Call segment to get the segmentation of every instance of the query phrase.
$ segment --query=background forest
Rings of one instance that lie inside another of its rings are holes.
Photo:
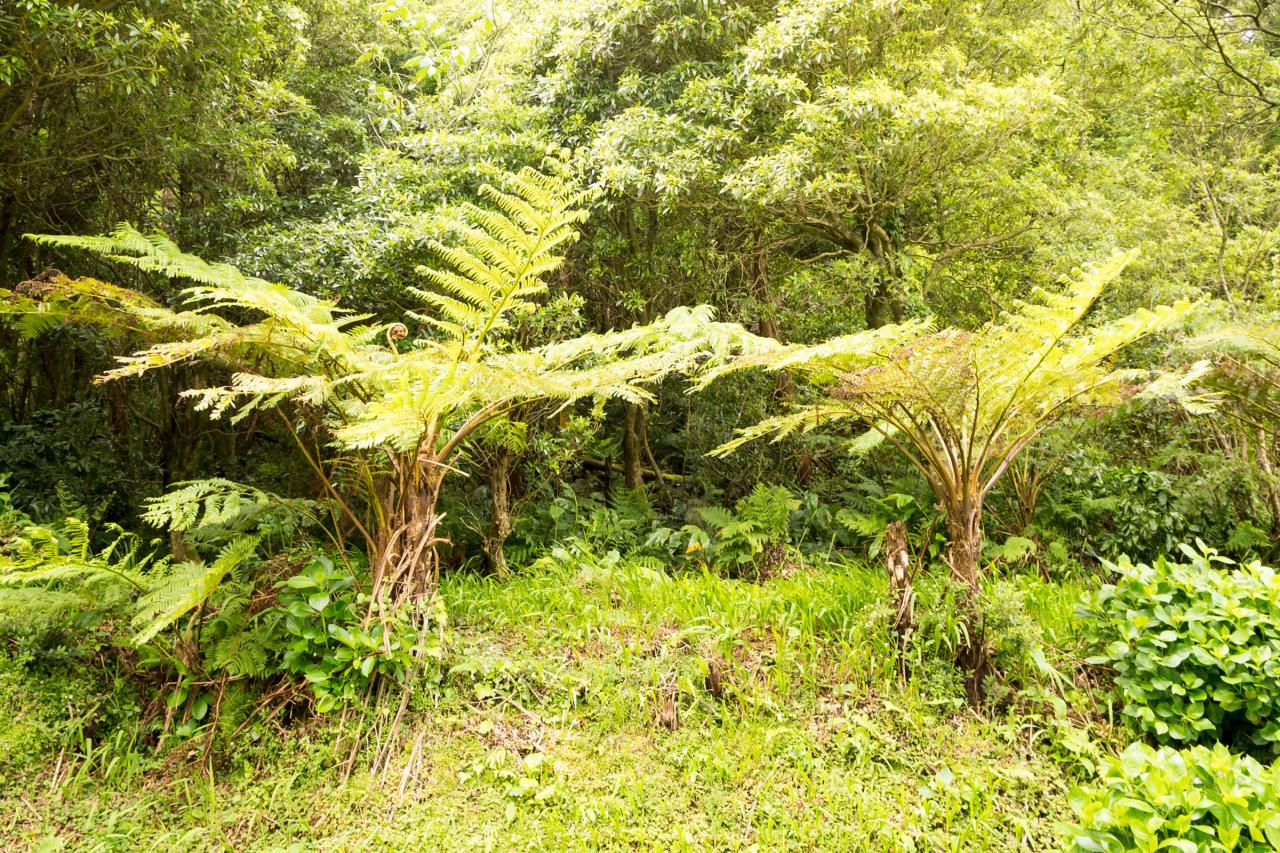
[[[99,0],[21,0],[0,7],[0,840],[30,849],[341,849],[380,846],[503,849],[1280,849],[1280,481],[1280,8],[1265,0],[1041,2],[894,0]]]

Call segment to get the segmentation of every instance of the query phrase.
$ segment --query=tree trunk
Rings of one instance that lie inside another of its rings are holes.
[[[979,565],[982,541],[982,510],[981,499],[975,496],[966,496],[947,508],[949,541],[948,558],[951,580],[960,588],[959,602],[967,633],[967,642],[958,650],[957,661],[966,671],[966,694],[971,705],[978,706],[982,700],[982,682],[987,670],[986,649],[983,620],[981,614]]]
[[[434,595],[439,576],[437,545],[443,541],[435,533],[443,517],[437,510],[441,483],[445,469],[433,460],[411,457],[411,467],[402,467],[398,481],[404,481],[404,493],[400,494],[395,481],[390,484],[384,496],[383,510],[388,523],[377,532],[371,571],[371,612],[382,615],[391,614],[406,604],[418,612],[421,603]]]
[[[624,485],[629,490],[641,489],[643,485],[643,456],[645,444],[646,417],[643,405],[635,403],[623,403],[623,441],[622,446]]]
[[[868,291],[864,299],[864,308],[865,322],[868,329],[880,328],[893,322],[893,308],[891,302],[891,295],[888,283],[881,279],[872,290]]]
[[[980,590],[979,567],[982,540],[981,517],[981,508],[966,500],[953,514],[949,512],[948,523],[949,542],[948,549],[948,562],[952,581],[961,587],[963,594],[975,602]]]
[[[904,679],[907,675],[905,648],[908,637],[915,627],[913,614],[914,594],[912,588],[910,568],[910,555],[907,540],[905,522],[899,520],[889,524],[884,535],[884,552],[889,583],[889,588],[894,610],[892,622],[897,650],[899,672]]]
[[[9,273],[9,261],[13,234],[15,230],[13,226],[16,198],[12,193],[8,193],[0,204],[0,283]]]
[[[489,532],[486,537],[485,549],[494,573],[500,576],[507,575],[508,565],[505,558],[504,545],[511,531],[510,486],[510,476],[515,460],[514,454],[507,451],[500,451],[487,471],[492,521]]]
[[[759,335],[781,341],[781,335],[775,315],[776,311],[768,273],[768,261],[767,250],[759,247],[760,235],[756,234],[757,247],[752,256],[751,265],[751,275],[753,296],[762,309],[758,323]],[[788,371],[779,371],[774,374],[774,397],[782,401],[794,395],[795,383]]]
[[[1260,467],[1266,476],[1266,484],[1271,506],[1271,530],[1273,538],[1280,533],[1280,493],[1270,456],[1271,448],[1275,448],[1275,440],[1273,439],[1269,448],[1265,432],[1259,430],[1258,436],[1257,459]]]

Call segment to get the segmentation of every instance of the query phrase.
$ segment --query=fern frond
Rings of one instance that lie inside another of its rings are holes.
[[[825,400],[806,407],[797,407],[790,412],[764,419],[756,424],[738,430],[734,439],[712,450],[709,455],[720,457],[726,456],[749,442],[765,437],[771,437],[771,442],[776,443],[797,432],[806,432],[831,422],[858,417],[851,409],[838,400]]]
[[[289,533],[316,521],[316,505],[314,501],[282,497],[250,486],[219,478],[178,482],[168,493],[145,500],[143,520],[158,528],[191,533],[205,542],[216,541],[252,530]]]
[[[73,515],[61,521],[61,529],[30,525],[9,547],[11,557],[0,556],[0,587],[37,586],[47,587],[64,584],[81,585],[99,580],[122,581],[139,590],[145,589],[150,581],[146,569],[163,570],[168,564],[167,558],[155,562],[154,550],[144,553],[141,538],[114,525],[108,527],[117,537],[96,555],[91,549],[88,525]]]
[[[242,627],[229,633],[213,644],[207,655],[208,666],[211,671],[223,670],[233,678],[259,678],[268,674],[268,662],[271,652],[270,645],[272,638],[269,629],[261,626],[246,629]]]
[[[729,373],[752,368],[761,368],[771,371],[794,370],[808,374],[816,384],[828,384],[843,374],[881,361],[896,349],[931,331],[933,324],[932,319],[916,320],[837,337],[816,345],[784,345],[770,338],[759,337],[741,344],[742,355],[704,372],[697,382],[700,388]]]
[[[494,206],[490,210],[466,203],[459,212],[466,223],[456,230],[457,245],[432,242],[432,249],[445,265],[445,269],[421,269],[420,274],[440,292],[417,290],[417,294],[444,316],[428,321],[459,341],[470,354],[478,351],[490,335],[509,329],[508,314],[533,311],[532,299],[547,291],[545,276],[562,265],[561,247],[578,237],[574,227],[585,220],[587,195],[553,177],[528,168],[508,177],[506,190],[486,185],[480,191]]]
[[[184,615],[194,609],[207,599],[230,572],[253,555],[260,540],[259,536],[242,536],[229,543],[211,563],[188,562],[179,564],[166,576],[155,583],[151,590],[140,600],[133,622],[140,629],[131,641],[136,645],[143,645]]]

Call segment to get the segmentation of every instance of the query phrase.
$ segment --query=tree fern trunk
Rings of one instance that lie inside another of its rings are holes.
[[[947,518],[949,535],[948,560],[951,578],[969,598],[976,600],[980,588],[979,567],[982,540],[981,507],[965,500],[952,517]]]
[[[885,531],[883,548],[894,614],[891,622],[894,633],[900,674],[905,678],[907,674],[906,654],[906,642],[915,625],[913,612],[914,598],[911,579],[910,558],[905,522],[899,520],[889,524]]]
[[[951,579],[959,588],[960,615],[966,627],[967,640],[958,651],[957,661],[966,671],[966,693],[970,704],[976,706],[982,702],[982,682],[987,670],[986,651],[980,597],[980,582],[979,565],[982,541],[982,504],[980,499],[967,495],[948,505],[948,529],[949,535],[948,558]]]
[[[642,457],[645,445],[644,436],[646,425],[643,405],[634,403],[624,403],[623,414],[623,440],[622,447],[624,478],[624,486],[631,490],[639,489],[643,486]]]
[[[376,535],[376,548],[371,560],[371,607],[375,613],[392,613],[406,605],[414,607],[434,596],[439,576],[439,562],[437,547],[441,542],[436,533],[442,517],[438,511],[439,492],[445,468],[428,463],[409,475],[403,494],[389,493],[384,508],[386,523]]]
[[[495,574],[505,575],[508,570],[504,549],[505,541],[511,533],[510,478],[515,459],[515,455],[508,451],[502,451],[497,455],[488,471],[488,481],[492,519],[489,533],[486,538],[485,549],[490,561],[491,567]]]

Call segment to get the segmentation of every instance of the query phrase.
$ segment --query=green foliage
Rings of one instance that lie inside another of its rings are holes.
[[[155,459],[133,451],[119,437],[106,434],[100,406],[87,402],[71,404],[61,409],[32,412],[25,423],[0,422],[0,471],[11,471],[9,491],[15,503],[38,520],[51,521],[62,514],[59,489],[69,492],[74,503],[93,508],[100,517],[123,524],[131,521],[137,503],[155,472]]]
[[[1051,524],[1082,551],[1110,560],[1126,556],[1136,560],[1150,560],[1175,549],[1178,544],[1201,535],[1183,511],[1175,479],[1164,472],[1134,466],[1118,467],[1094,464],[1082,453],[1066,459],[1045,512]]]
[[[853,446],[862,451],[883,439],[901,448],[944,498],[949,493],[942,478],[953,464],[972,468],[979,489],[985,491],[1028,442],[1075,406],[1116,404],[1150,373],[1112,367],[1115,354],[1128,344],[1176,325],[1192,311],[1190,302],[1140,312],[1082,333],[1076,327],[1106,287],[1134,257],[1123,253],[1067,282],[1064,292],[1037,291],[1030,300],[973,334],[954,329],[933,333],[929,322],[915,322],[842,337],[814,346],[782,345],[772,341],[756,342],[757,351],[708,372],[705,383],[734,370],[760,366],[770,371],[793,370],[830,394],[826,399],[748,428],[716,452],[727,453],[750,440],[772,434],[777,439],[798,430],[808,431],[827,422],[859,418],[874,419],[876,426]],[[1145,392],[1153,396],[1177,394],[1194,407],[1198,402],[1185,391],[1186,384],[1203,373],[1203,366],[1189,374],[1169,374]]]
[[[861,539],[869,540],[867,552],[869,558],[876,559],[880,555],[886,529],[892,522],[901,520],[908,523],[908,531],[914,526],[911,522],[917,521],[924,514],[920,504],[913,495],[896,492],[879,496],[867,496],[859,500],[860,510],[845,506],[836,512],[835,519],[842,526]]]
[[[198,544],[219,544],[237,535],[254,532],[266,540],[287,545],[301,532],[317,521],[319,502],[302,499],[287,499],[254,487],[220,478],[178,482],[165,494],[149,498],[144,503],[143,520],[154,526],[183,534]]]
[[[98,656],[54,656],[44,652],[28,651],[16,652],[0,647],[0,787],[12,788],[28,772],[45,772],[46,786],[61,784],[69,773],[50,776],[50,756],[64,755],[64,764],[70,765],[87,741],[106,740],[122,731],[136,730],[136,718],[140,709],[136,687],[121,675],[120,667],[104,665]],[[86,781],[98,774],[85,774]]]
[[[177,564],[168,572],[149,579],[147,593],[139,599],[133,622],[140,629],[131,641],[136,645],[143,645],[188,613],[201,606],[221,583],[226,576],[242,563],[254,557],[261,537],[255,536],[243,536],[233,540],[210,562],[185,562]]]
[[[111,616],[124,613],[132,598],[145,582],[147,568],[164,569],[166,560],[154,561],[140,537],[127,533],[115,525],[106,525],[106,535],[114,537],[101,551],[94,548],[89,524],[74,514],[48,526],[33,525],[27,517],[13,508],[4,489],[4,478],[0,477],[0,641],[19,651],[48,654],[72,644],[67,641],[73,637],[83,638]]]
[[[512,191],[502,191],[486,184],[481,192],[497,209],[486,209],[466,202],[461,208],[465,223],[459,230],[462,242],[458,247],[433,241],[432,247],[451,269],[441,270],[421,269],[423,276],[439,290],[414,289],[414,293],[435,309],[438,316],[414,316],[444,331],[446,335],[462,343],[461,359],[472,357],[491,335],[500,336],[510,327],[510,315],[532,315],[538,307],[533,300],[548,291],[545,276],[562,266],[564,245],[578,239],[575,227],[587,219],[584,205],[590,196],[555,177],[529,170],[507,177]]]
[[[1234,755],[1220,744],[1210,748],[1195,746],[1181,750],[1164,747],[1155,749],[1142,743],[1133,743],[1117,758],[1106,759],[1097,785],[1073,790],[1070,798],[1078,823],[1062,829],[1071,850],[1117,853],[1124,851],[1260,851],[1280,849],[1280,765],[1265,767],[1250,757]]]
[[[443,656],[444,606],[438,598],[429,614],[430,623],[415,626],[408,611],[400,611],[389,618],[370,622],[362,617],[368,602],[367,594],[355,591],[352,575],[337,567],[328,556],[319,555],[300,573],[282,582],[278,606],[285,612],[283,669],[304,677],[317,698],[316,709],[323,714],[350,702],[368,700],[374,679],[381,677],[395,684],[405,684],[410,677],[420,677],[424,657],[438,661]]]
[[[1159,559],[1153,565],[1105,564],[1119,576],[1084,603],[1081,611],[1096,654],[1089,662],[1113,666],[1127,721],[1163,743],[1183,744],[1219,741],[1267,755],[1280,755],[1280,609],[1280,578],[1273,569],[1256,563],[1238,567],[1201,544],[1199,551],[1183,545],[1186,564]]]
[[[151,551],[137,535],[113,528],[116,538],[99,552],[93,549],[88,523],[72,515],[55,526],[29,526],[9,546],[10,553],[0,561],[0,586],[13,587],[32,585],[37,586],[83,581],[87,590],[100,581],[110,585],[126,584],[136,589],[142,589],[146,581],[145,569],[164,569],[167,559],[154,560]]]
[[[719,507],[702,507],[697,510],[699,517],[715,531],[709,551],[710,560],[718,568],[736,575],[750,571],[756,574],[778,569],[785,558],[785,549],[789,542],[791,513],[800,508],[800,503],[786,487],[758,484],[751,492],[736,503],[733,511]]]
[[[293,403],[315,417],[354,474],[355,494],[342,495],[295,431],[293,437],[323,486],[364,538],[372,567],[374,607],[397,607],[401,596],[385,602],[380,584],[404,577],[417,589],[420,577],[435,578],[439,487],[457,452],[476,431],[521,405],[542,401],[565,406],[585,398],[643,401],[653,396],[645,387],[672,373],[691,371],[710,359],[724,360],[752,337],[738,325],[713,322],[709,308],[676,309],[654,323],[617,332],[583,335],[526,349],[500,338],[515,315],[532,313],[547,284],[541,279],[564,263],[558,248],[575,238],[585,196],[565,180],[527,168],[505,178],[509,190],[486,190],[496,209],[467,208],[460,246],[434,245],[450,269],[423,271],[427,280],[445,292],[420,290],[416,294],[437,310],[430,316],[413,314],[443,334],[411,337],[405,323],[367,325],[367,318],[285,286],[246,275],[228,264],[213,264],[183,252],[162,234],[144,235],[125,225],[106,237],[35,237],[40,243],[90,251],[144,270],[198,282],[182,291],[183,310],[175,310],[133,292],[91,281],[60,278],[38,299],[17,299],[14,312],[69,311],[93,322],[115,315],[164,339],[127,357],[101,380],[132,376],[198,359],[234,369],[229,385],[186,390],[198,409],[236,423],[255,412]],[[363,519],[352,505],[368,508]]]
[[[254,556],[260,538],[254,535],[235,538],[210,562],[191,561],[171,565],[168,559],[154,560],[150,549],[144,551],[141,538],[116,529],[117,538],[98,553],[91,550],[87,524],[72,516],[59,528],[29,527],[13,546],[14,557],[0,560],[0,587],[18,587],[22,599],[47,597],[50,605],[69,606],[72,601],[81,609],[96,612],[100,617],[129,603],[134,626],[138,629],[131,642],[141,647],[185,615],[203,604],[231,571]],[[8,590],[0,589],[0,594],[13,594]]]

